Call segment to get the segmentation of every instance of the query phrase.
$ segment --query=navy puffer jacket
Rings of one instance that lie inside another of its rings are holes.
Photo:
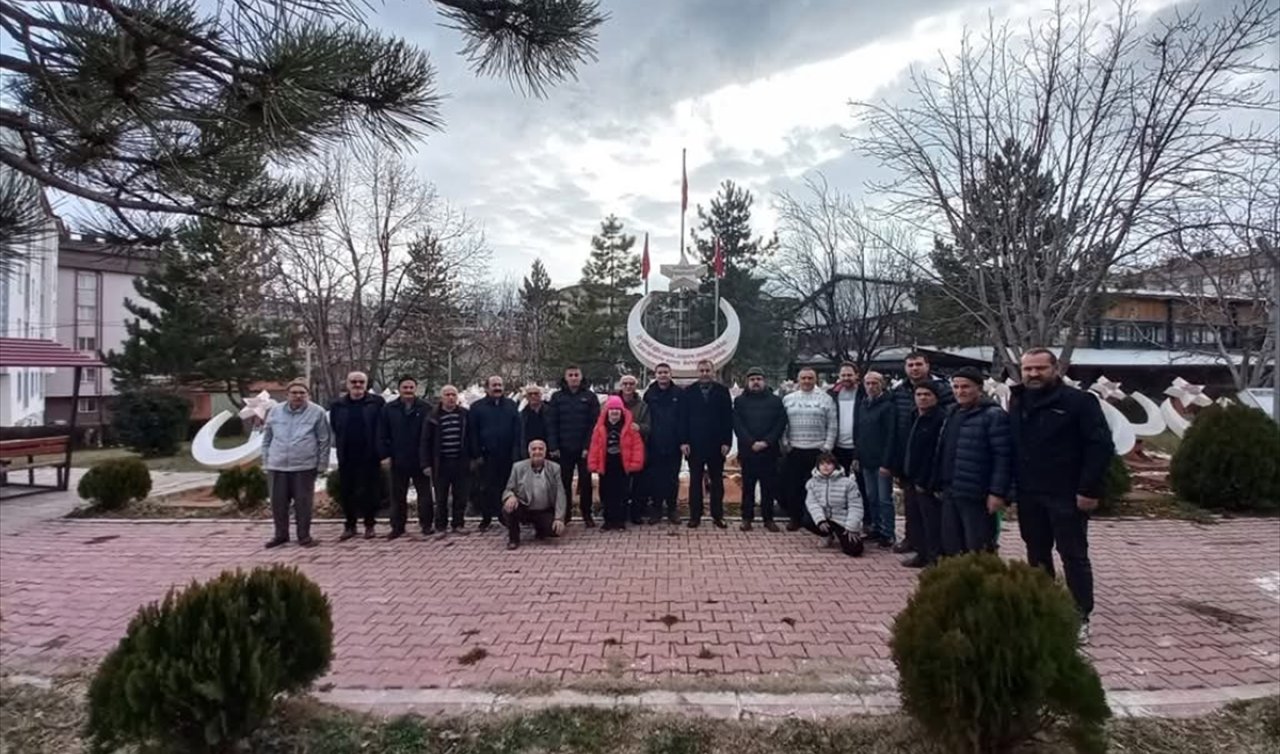
[[[648,408],[650,429],[646,444],[648,457],[671,457],[680,455],[681,435],[681,405],[683,390],[673,382],[664,390],[655,380],[649,386],[642,397]]]
[[[951,496],[960,499],[984,500],[990,493],[1008,499],[1011,486],[1012,466],[1012,448],[1008,414],[991,400],[984,397],[975,407],[965,410],[955,403],[947,410],[945,422],[940,433],[935,467],[938,483],[933,486],[949,488]]]

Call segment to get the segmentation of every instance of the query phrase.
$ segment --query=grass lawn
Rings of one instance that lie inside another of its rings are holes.
[[[191,456],[190,443],[184,442],[175,456],[142,459],[152,471],[192,472],[214,471],[197,463]],[[142,458],[138,454],[122,447],[76,450],[73,455],[73,467],[88,468],[102,461],[124,458]],[[215,446],[221,448],[235,447],[245,442],[246,438],[241,435],[215,438]]]
[[[533,712],[450,718],[399,717],[389,720],[347,712],[300,698],[283,702],[243,750],[268,754],[511,754],[557,752],[567,754],[838,754],[864,752],[871,754],[943,754],[921,740],[921,731],[903,715],[852,717],[820,721],[792,720],[737,722],[588,708],[555,708]],[[1183,720],[1127,719],[1112,721],[1109,732],[1111,751],[1136,754],[1271,754],[1280,748],[1280,697],[1233,705],[1211,716]],[[84,722],[84,681],[65,678],[47,689],[4,681],[0,690],[0,740],[4,751],[68,753],[87,750],[79,735]],[[1060,742],[1045,740],[1020,749],[1023,754],[1069,754],[1070,748]]]

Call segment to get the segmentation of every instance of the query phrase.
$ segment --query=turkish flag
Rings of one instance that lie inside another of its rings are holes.
[[[646,231],[641,264],[642,279],[647,280],[651,269],[649,246],[649,235]]]
[[[724,277],[725,271],[725,263],[721,241],[717,235],[714,240],[714,250],[713,267],[715,275],[718,279]]]

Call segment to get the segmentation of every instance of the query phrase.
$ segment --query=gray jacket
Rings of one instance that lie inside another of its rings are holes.
[[[295,411],[286,403],[275,406],[267,415],[263,434],[262,453],[266,471],[292,472],[313,470],[324,471],[328,467],[331,442],[331,433],[325,411],[319,406],[309,401],[300,409]]]
[[[851,532],[859,532],[863,517],[863,502],[855,481],[850,477],[844,475],[838,466],[830,476],[824,476],[815,468],[806,484],[806,507],[815,524],[830,520]]]
[[[542,496],[545,501],[555,501],[551,506],[543,505],[531,506],[531,510],[545,510],[549,507],[554,507],[556,519],[563,520],[567,511],[567,502],[563,486],[560,466],[555,462],[546,459],[541,475],[535,474],[531,461],[526,459],[515,463],[510,474],[502,498],[504,502],[512,497],[517,498],[522,504],[529,505],[533,499],[533,486],[540,482],[548,487]]]

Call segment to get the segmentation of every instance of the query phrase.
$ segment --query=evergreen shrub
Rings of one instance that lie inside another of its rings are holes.
[[[1261,411],[1237,404],[1225,407],[1215,404],[1202,409],[1187,431],[1171,461],[1169,480],[1174,492],[1182,499],[1202,507],[1235,511],[1275,512],[1280,509],[1280,426]]]
[[[225,501],[233,501],[240,511],[251,511],[261,506],[269,497],[267,474],[258,464],[249,466],[228,468],[221,471],[213,488],[214,495],[219,499]]]
[[[146,457],[160,457],[176,455],[186,435],[192,405],[184,396],[159,390],[142,390],[122,393],[113,401],[111,424],[124,446]]]
[[[82,476],[77,487],[78,496],[105,510],[117,510],[134,500],[144,500],[150,493],[152,486],[150,470],[142,460],[135,458],[123,458],[104,461],[97,463]]]

